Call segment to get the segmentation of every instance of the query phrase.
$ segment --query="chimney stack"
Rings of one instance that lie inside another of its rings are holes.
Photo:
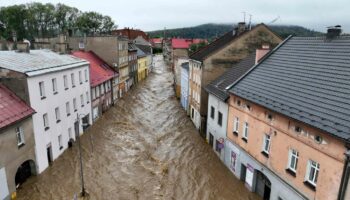
[[[263,44],[262,47],[263,48],[257,49],[256,50],[255,64],[257,64],[270,50],[270,45],[268,44]]]
[[[337,26],[328,27],[326,36],[328,40],[329,39],[330,39],[334,38],[338,36],[340,36],[340,35],[342,31],[341,26],[339,25],[335,25]]]
[[[30,51],[30,45],[29,41],[26,41],[26,40],[22,42],[18,42],[17,45],[17,51],[20,52],[29,53]]]

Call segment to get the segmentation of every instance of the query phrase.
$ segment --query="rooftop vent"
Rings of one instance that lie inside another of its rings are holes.
[[[328,39],[330,39],[334,38],[338,36],[340,36],[340,35],[342,31],[342,30],[340,25],[338,25],[334,26],[328,27],[327,31],[327,35],[326,35]]]

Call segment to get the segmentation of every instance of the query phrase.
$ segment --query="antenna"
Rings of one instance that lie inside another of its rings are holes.
[[[246,12],[245,11],[241,12],[243,13],[244,21],[245,23],[246,19]]]
[[[251,20],[253,15],[251,14],[249,14],[249,26],[248,24],[249,30],[251,30]]]
[[[276,21],[280,19],[280,16],[277,17],[267,24],[271,24],[276,22]]]

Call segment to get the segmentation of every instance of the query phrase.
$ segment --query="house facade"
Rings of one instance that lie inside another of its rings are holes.
[[[181,92],[182,86],[182,69],[183,71],[182,65],[185,63],[189,63],[189,59],[187,58],[179,58],[174,61],[174,71],[175,69],[174,77],[175,93],[176,97],[180,99],[181,98],[182,90]]]
[[[118,62],[119,82],[119,96],[121,97],[128,91],[129,85],[128,87],[129,77],[128,52],[129,47],[128,44],[128,39],[125,37],[119,37],[118,40]]]
[[[181,67],[181,104],[183,108],[187,113],[189,109],[188,110],[189,101],[188,103],[189,87],[189,63],[187,62],[185,63],[183,63]]]
[[[264,44],[268,44],[269,46],[273,47],[282,41],[280,37],[273,32],[266,26],[262,24],[257,25],[250,30],[244,23],[239,23],[236,29],[225,34],[221,37],[199,50],[190,55],[190,69],[195,67],[201,71],[197,73],[195,69],[191,72],[196,72],[199,76],[197,81],[201,84],[196,83],[192,78],[190,81],[190,87],[196,87],[196,85],[202,86],[196,90],[194,95],[190,92],[190,107],[194,108],[200,115],[200,116],[196,123],[199,123],[199,129],[202,136],[205,137],[208,102],[208,94],[205,90],[204,87],[226,71],[234,64],[239,62]],[[199,106],[192,104],[194,102],[200,102]],[[192,99],[198,98],[199,95],[199,101],[193,101]]]
[[[128,45],[128,53],[129,77],[129,82],[128,84],[129,88],[136,84],[138,80],[137,75],[138,74],[137,69],[137,50],[135,46],[132,42],[129,42]]]
[[[21,184],[32,175],[36,175],[37,171],[36,165],[34,137],[32,115],[36,112],[6,87],[0,83],[0,199],[8,200],[16,196],[16,186]]]
[[[86,52],[87,51],[76,51],[71,53],[74,56],[85,60],[90,63],[90,80],[92,107],[92,118],[95,122],[99,117],[111,107],[113,103],[113,92],[112,87],[114,78],[118,76],[118,74],[112,70],[112,68],[98,56],[94,52],[90,51]]]
[[[348,87],[350,83],[349,61],[348,56],[350,40],[347,36],[328,35],[324,37],[289,37],[230,87],[229,112],[228,116],[226,163],[237,177],[244,181],[246,186],[252,191],[257,193],[265,199],[345,199],[341,194],[342,188],[346,188],[346,174],[350,136],[349,116],[350,111],[349,107],[350,97],[347,90],[342,89]]]
[[[149,45],[151,44],[145,45],[143,45],[135,43],[135,44],[137,47],[138,48],[142,51],[143,51],[146,56],[146,60],[147,60],[146,64],[147,70],[147,74],[148,74],[152,71],[153,67],[153,51],[151,46]]]
[[[91,107],[89,71],[89,63],[85,61],[69,55],[60,55],[49,50],[31,50],[30,53],[28,48],[28,52],[8,51],[0,52],[0,56],[1,82],[14,92],[22,99],[26,101],[36,112],[33,116],[33,127],[34,131],[37,172],[40,173],[46,169],[52,161],[59,157],[68,146],[68,142],[83,133],[83,123],[85,128],[92,123],[91,114]]]
[[[143,80],[148,76],[148,72],[147,63],[148,61],[146,53],[144,52],[139,48],[135,45],[137,50],[137,62],[138,82],[142,81]]]

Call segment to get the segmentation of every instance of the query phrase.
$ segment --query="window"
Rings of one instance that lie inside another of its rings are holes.
[[[194,116],[194,109],[192,108],[191,117],[193,120]]]
[[[320,144],[324,141],[323,140],[322,136],[316,135],[314,139],[316,143]]]
[[[46,131],[47,130],[49,129],[49,125],[48,116],[46,112],[43,116],[44,127]]]
[[[84,99],[83,94],[80,95],[81,103],[81,107],[84,107]]]
[[[95,87],[96,91],[96,97],[99,97],[100,95],[100,87],[98,86]]]
[[[74,73],[71,73],[71,81],[72,87],[75,87],[75,78]]]
[[[70,103],[68,102],[66,102],[66,112],[67,116],[70,116]]]
[[[52,84],[53,94],[57,94],[58,93],[57,88],[57,83],[56,78],[53,78],[52,80]]]
[[[92,99],[93,101],[96,97],[96,94],[95,89],[94,87],[91,91],[92,93]]]
[[[247,122],[245,122],[244,125],[243,140],[244,138],[246,142],[248,138],[248,127],[249,127]]]
[[[86,92],[86,99],[87,105],[89,102],[89,98],[90,100],[89,93],[90,92]]]
[[[64,87],[66,91],[68,88],[68,79],[66,75],[63,76],[64,82]]]
[[[61,120],[60,119],[60,114],[59,107],[56,107],[55,110],[56,121],[58,124]]]
[[[15,130],[17,139],[17,143],[18,147],[20,147],[24,145],[25,144],[24,137],[23,128],[21,127],[16,127]]]
[[[72,137],[72,128],[70,126],[68,129],[68,134],[70,140]]]
[[[47,98],[45,97],[45,93],[44,82],[42,81],[40,82],[39,83],[40,95],[41,99]]]
[[[62,135],[59,135],[58,138],[58,145],[60,150],[63,149],[62,142]]]
[[[234,128],[233,132],[237,134],[235,135],[238,135],[239,123],[239,118],[237,117],[235,117],[234,124]]]
[[[319,163],[315,162],[316,161],[309,160],[307,168],[306,181],[310,184],[315,187],[317,183],[318,176],[320,167]]]
[[[220,112],[218,112],[218,125],[222,126],[222,113]]]
[[[270,154],[269,153],[271,141],[271,136],[266,134],[264,136],[263,150],[263,154],[266,155]]]
[[[76,98],[73,98],[73,107],[75,113],[77,110],[77,105]]]
[[[297,151],[294,149],[290,149],[289,152],[288,165],[288,169],[293,172],[296,173],[298,161],[298,151]]]
[[[215,109],[212,105],[211,107],[211,111],[210,115],[213,120],[215,117]]]
[[[85,82],[88,82],[88,73],[87,69],[84,70],[85,78]]]
[[[102,84],[100,85],[101,89],[101,95],[104,94],[104,85]]]
[[[82,77],[82,73],[83,72],[79,71],[79,81],[81,85],[83,82]]]

